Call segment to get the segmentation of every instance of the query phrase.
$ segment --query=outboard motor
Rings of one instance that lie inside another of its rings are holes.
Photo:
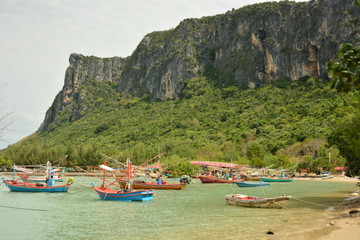
[[[180,178],[180,183],[189,184],[190,184],[191,180],[190,176],[186,175],[182,175]]]

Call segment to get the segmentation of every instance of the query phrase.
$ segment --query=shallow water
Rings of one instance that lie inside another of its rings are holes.
[[[306,181],[296,180],[291,183],[271,183],[270,187],[241,188],[233,184],[202,184],[198,181],[189,185],[182,191],[172,190],[164,191],[156,191],[153,201],[145,202],[129,202],[105,201],[99,200],[97,195],[89,185],[93,181],[100,185],[100,179],[88,177],[75,177],[75,182],[67,193],[19,193],[11,192],[2,184],[0,188],[0,233],[1,239],[80,239],[172,239],[238,239],[243,238],[260,239],[267,236],[266,232],[270,230],[275,233],[270,239],[287,239],[291,234],[316,225],[323,221],[325,211],[328,207],[336,205],[355,189],[355,183],[343,183],[320,181]],[[262,197],[272,197],[284,194],[295,197],[287,202],[284,209],[255,209],[229,205],[225,203],[224,194],[239,193]]]

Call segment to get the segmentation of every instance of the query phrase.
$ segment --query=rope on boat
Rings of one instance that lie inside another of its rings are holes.
[[[40,211],[49,211],[51,210],[44,209],[40,209],[26,208],[19,207],[5,206],[0,205],[1,208],[5,208],[18,209],[25,210]]]
[[[293,199],[306,203],[311,204],[316,206],[325,207],[330,207],[330,206],[322,204],[318,204],[303,200],[300,199],[292,196],[292,200]]]

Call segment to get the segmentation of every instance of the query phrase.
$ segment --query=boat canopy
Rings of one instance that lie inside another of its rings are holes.
[[[227,163],[219,162],[203,161],[191,161],[190,163],[194,165],[205,166],[224,167],[222,168],[237,168],[238,166],[237,164]]]
[[[99,167],[105,170],[110,171],[115,171],[115,169],[114,169],[102,164],[103,165],[99,165]]]

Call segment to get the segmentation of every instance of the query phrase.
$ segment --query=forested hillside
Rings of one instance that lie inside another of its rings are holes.
[[[356,94],[340,95],[329,89],[326,83],[310,78],[304,78],[297,81],[282,80],[257,89],[241,90],[235,87],[220,88],[214,85],[205,78],[187,80],[182,99],[165,101],[147,101],[143,99],[126,97],[116,91],[116,86],[110,83],[89,80],[83,87],[87,89],[86,106],[88,110],[83,118],[74,122],[65,123],[46,132],[34,134],[7,149],[6,153],[17,164],[43,163],[47,160],[55,160],[69,154],[68,165],[96,165],[104,159],[101,153],[121,159],[131,158],[135,164],[141,163],[161,152],[167,152],[162,161],[201,160],[237,162],[245,165],[283,167],[295,166],[306,167],[329,166],[327,165],[344,164],[336,149],[326,147],[326,138],[334,123],[352,114],[359,106],[359,98]],[[329,162],[329,152],[333,160]],[[64,116],[71,113],[62,112]]]

